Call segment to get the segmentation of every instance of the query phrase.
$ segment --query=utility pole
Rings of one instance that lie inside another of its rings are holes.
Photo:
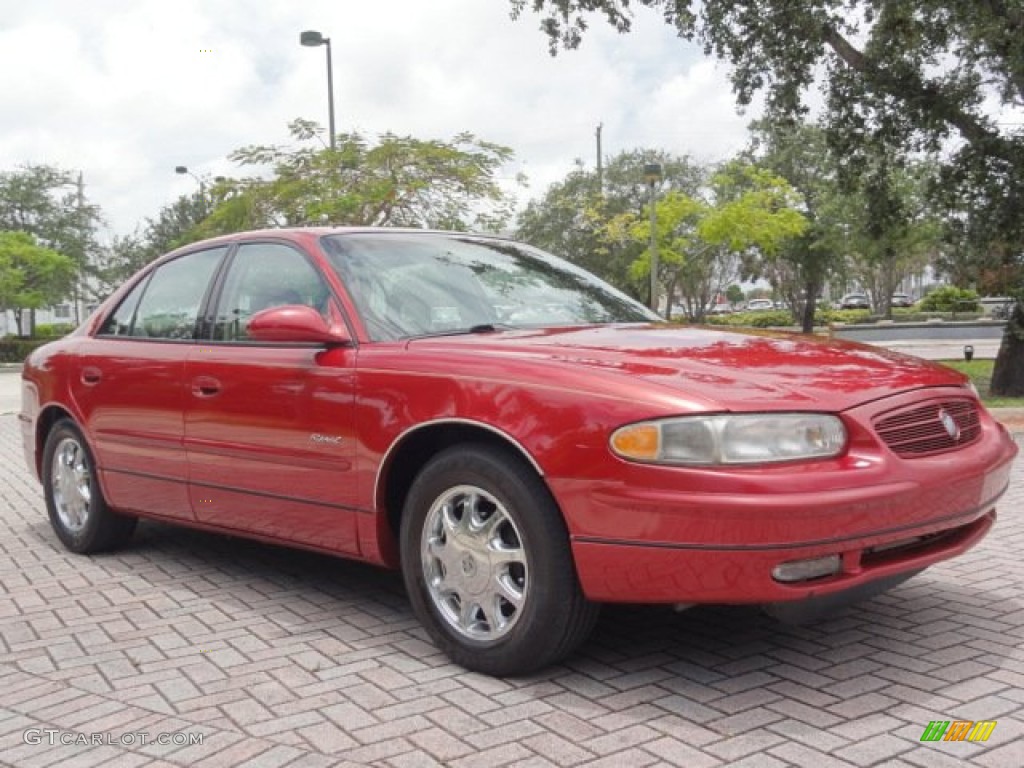
[[[599,123],[596,129],[596,158],[597,180],[598,196],[603,198],[603,170],[602,147],[602,130],[603,124]]]
[[[77,219],[80,241],[80,249],[79,258],[76,268],[73,289],[74,321],[76,328],[80,323],[80,284],[82,268],[87,257],[86,247],[84,211],[84,183],[83,172],[79,171],[77,182]]]

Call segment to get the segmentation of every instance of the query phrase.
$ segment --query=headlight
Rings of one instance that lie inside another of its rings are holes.
[[[617,429],[610,438],[610,449],[620,457],[640,462],[689,465],[754,464],[834,457],[844,451],[847,438],[846,431],[840,419],[832,415],[807,413],[765,413],[761,414],[729,414],[690,416],[635,423]]]

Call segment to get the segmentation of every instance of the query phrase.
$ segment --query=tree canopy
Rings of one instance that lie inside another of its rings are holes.
[[[259,175],[220,183],[213,192],[220,195],[216,207],[201,229],[205,235],[257,227],[327,224],[424,227],[451,229],[500,229],[511,217],[513,200],[499,183],[496,174],[513,155],[509,148],[479,139],[471,133],[460,133],[450,141],[424,140],[385,132],[374,144],[358,133],[339,134],[335,149],[323,147],[317,123],[298,119],[289,125],[297,146],[255,145],[233,151],[229,158],[243,167],[263,169]]]
[[[563,180],[551,185],[540,198],[530,201],[518,218],[517,237],[576,263],[635,297],[645,296],[648,284],[630,267],[643,252],[644,244],[628,238],[608,238],[607,225],[613,218],[627,214],[641,215],[648,205],[650,190],[644,176],[644,165],[659,164],[663,172],[655,190],[658,196],[673,191],[695,195],[705,177],[705,171],[689,157],[676,155],[660,150],[640,148],[621,152],[607,160],[600,179],[596,171],[584,167],[580,160]]]
[[[674,299],[679,296],[686,315],[693,320],[702,320],[709,303],[743,272],[751,273],[751,263],[777,251],[788,239],[799,236],[806,228],[806,219],[796,208],[801,205],[800,197],[784,179],[764,169],[734,161],[711,173],[706,182],[691,195],[674,189],[658,199],[655,205],[654,239],[659,253],[658,281],[666,296],[666,316],[671,316]],[[631,266],[633,278],[649,277],[651,266],[651,221],[646,215],[629,212],[612,219],[607,228],[612,239],[626,238],[644,247]]]
[[[39,245],[34,236],[22,231],[0,231],[0,311],[13,310],[20,335],[26,330],[23,324],[24,312],[60,301],[70,292],[76,273],[76,265],[73,260],[51,249]]]
[[[993,289],[1012,292],[1024,300],[1024,126],[1019,122],[1000,123],[999,107],[1024,108],[1024,7],[1020,3],[982,0],[768,0],[755,3],[730,0],[509,0],[514,18],[529,10],[539,13],[552,50],[578,47],[594,15],[622,32],[629,32],[637,6],[656,9],[682,38],[702,43],[706,52],[732,63],[731,79],[740,106],[749,104],[756,93],[764,92],[768,118],[775,122],[799,120],[807,113],[807,94],[819,84],[826,98],[822,124],[828,143],[841,157],[841,176],[865,186],[874,183],[873,203],[893,197],[878,184],[888,184],[889,174],[878,174],[879,149],[932,153],[943,160],[929,196],[943,208],[948,236],[979,259],[970,270],[978,280],[983,271]],[[1013,395],[1024,392],[1024,364],[1011,376],[1003,376],[1008,356],[1024,358],[1024,302],[1019,300],[996,364],[992,390],[1009,395],[1006,378],[1016,378]]]

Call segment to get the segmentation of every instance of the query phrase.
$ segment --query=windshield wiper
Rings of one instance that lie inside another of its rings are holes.
[[[472,326],[464,332],[472,334],[491,333],[499,331],[512,330],[516,330],[515,326],[503,323],[480,323]]]
[[[518,330],[516,326],[498,322],[499,323],[481,323],[465,328],[417,335],[409,337],[410,339],[443,337],[446,336],[469,335],[493,333],[501,331]]]

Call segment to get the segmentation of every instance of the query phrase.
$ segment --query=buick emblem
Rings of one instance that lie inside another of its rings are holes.
[[[939,419],[947,433],[954,442],[958,441],[960,437],[960,428],[955,419],[947,411],[940,409],[938,415]]]

